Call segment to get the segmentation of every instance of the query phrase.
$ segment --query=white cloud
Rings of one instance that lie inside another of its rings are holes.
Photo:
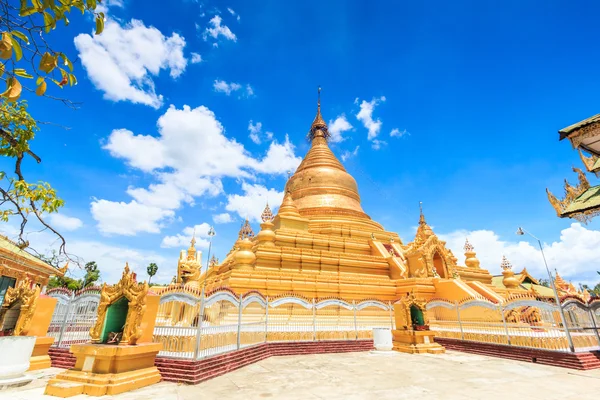
[[[237,213],[243,219],[248,219],[252,222],[262,222],[260,217],[267,203],[272,205],[271,208],[275,213],[275,209],[279,207],[283,199],[283,192],[279,192],[274,189],[268,189],[264,186],[257,184],[249,184],[243,181],[242,185],[243,195],[238,194],[228,195],[227,200],[226,210]]]
[[[114,101],[127,101],[148,105],[155,108],[159,108],[163,101],[162,95],[156,93],[153,77],[158,76],[161,70],[168,70],[171,77],[176,78],[183,73],[187,65],[187,60],[184,56],[185,39],[176,33],[167,38],[155,27],[146,27],[143,22],[135,19],[123,26],[115,21],[109,19],[102,34],[98,35],[81,34],[74,38],[74,42],[83,65],[95,87],[103,92],[105,98]]]
[[[222,19],[219,15],[215,15],[209,22],[211,27],[206,28],[203,34],[203,37],[205,41],[210,37],[217,39],[221,36],[229,40],[236,42],[237,38],[235,34],[225,25],[221,25]]]
[[[213,221],[217,224],[221,224],[233,222],[233,220],[230,214],[228,213],[223,213],[219,214],[213,215]]]
[[[131,187],[126,190],[133,199],[130,203],[96,200],[92,203],[93,215],[101,232],[132,235],[138,232],[159,232],[163,224],[174,217],[174,212],[182,203],[193,204],[194,198],[202,195],[215,196],[223,192],[222,177],[255,179],[256,174],[285,174],[289,171],[294,171],[302,159],[294,155],[294,147],[287,136],[284,143],[272,141],[263,158],[253,158],[239,142],[224,136],[224,129],[212,111],[203,106],[193,109],[188,106],[178,109],[172,106],[158,120],[158,136],[137,135],[130,131],[121,129],[113,130],[104,147],[112,156],[123,159],[130,166],[151,174],[157,180],[146,188]],[[122,221],[113,215],[128,214]],[[136,221],[129,220],[131,214],[135,215]]]
[[[101,233],[106,234],[114,234],[132,236],[140,232],[159,233],[161,226],[161,221],[167,218],[171,218],[175,215],[173,211],[145,205],[141,204],[134,200],[128,203],[122,202],[115,202],[100,199],[102,200],[94,200],[91,204],[91,212],[93,217],[98,223],[98,228]]]
[[[345,161],[349,159],[350,158],[354,157],[358,154],[359,146],[356,146],[354,150],[352,152],[348,151],[345,151],[341,156],[342,161]]]
[[[225,93],[228,96],[235,92],[239,92],[240,94],[239,98],[244,97],[252,97],[254,94],[254,90],[248,83],[244,88],[241,84],[233,82],[229,83],[223,80],[215,80],[213,83],[213,88],[215,92]]]
[[[402,131],[401,132],[398,128],[394,128],[390,133],[390,137],[397,137],[402,138],[402,137],[410,135],[410,133],[405,129]]]
[[[459,260],[459,264],[464,265],[463,247],[466,237],[473,244],[482,268],[487,269],[495,276],[501,273],[500,264],[504,254],[512,264],[514,272],[519,272],[525,267],[535,278],[548,278],[539,248],[533,239],[529,240],[515,235],[515,240],[501,240],[495,232],[487,230],[469,231],[462,230],[443,235],[439,235],[441,239],[447,241],[447,246],[452,250]],[[556,268],[563,278],[576,282],[587,283],[595,285],[598,281],[598,250],[600,246],[600,231],[590,230],[578,223],[574,223],[569,227],[561,231],[560,240],[543,246],[549,267],[553,273]]]
[[[275,140],[272,141],[265,157],[261,161],[252,163],[252,167],[255,171],[267,174],[286,174],[295,171],[303,158],[295,156],[293,144],[289,141],[289,137],[286,133],[284,143],[280,144]],[[267,132],[267,137],[272,137],[272,133]]]
[[[172,236],[167,236],[163,238],[161,245],[162,248],[185,247],[185,248],[189,247],[192,238],[195,234],[196,241],[195,248],[208,248],[209,244],[209,237],[208,232],[211,226],[207,223],[203,223],[201,224],[184,228],[181,234],[179,234]]]
[[[190,60],[192,64],[195,64],[200,63],[203,61],[202,56],[198,53],[192,52],[191,55],[191,60]]]
[[[372,146],[371,146],[374,150],[378,150],[383,146],[387,145],[387,142],[382,140],[374,139],[372,141]]]
[[[228,83],[222,80],[215,80],[213,84],[213,89],[217,92],[221,92],[227,94],[225,95],[229,95],[233,92],[240,90],[242,86],[240,84],[232,82],[233,83]]]
[[[52,226],[59,231],[63,230],[64,231],[73,231],[78,229],[83,226],[83,222],[79,219],[74,217],[70,217],[63,214],[54,213],[49,215],[49,221]]]
[[[336,143],[341,142],[346,139],[342,135],[343,132],[350,130],[354,127],[349,123],[344,114],[339,116],[333,121],[329,121],[329,132],[331,135],[329,139],[330,143]]]
[[[258,144],[262,143],[261,142],[260,136],[262,128],[262,123],[258,121],[255,125],[251,119],[249,122],[248,129],[250,133],[249,137],[254,143]]]
[[[240,21],[240,17],[239,14],[236,13],[232,8],[228,7],[227,9],[229,13],[233,16],[235,16],[238,22]]]
[[[382,96],[378,99],[373,97],[372,101],[368,102],[364,99],[360,104],[360,111],[356,114],[356,118],[363,123],[364,127],[368,129],[368,140],[372,140],[376,138],[381,130],[382,123],[380,119],[373,120],[373,112],[375,108],[380,102],[384,102],[386,100],[385,96]],[[358,97],[355,101],[355,105],[359,102]]]

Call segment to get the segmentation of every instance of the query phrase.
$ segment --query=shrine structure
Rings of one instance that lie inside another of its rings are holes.
[[[573,218],[584,223],[600,213],[600,185],[591,186],[584,171],[574,166],[573,170],[578,176],[578,183],[575,187],[565,180],[564,187],[565,194],[563,199],[559,199],[546,189],[548,198],[559,217],[564,218]],[[574,148],[578,150],[582,162],[587,172],[593,173],[598,177],[600,173],[600,113],[587,119],[565,128],[559,131],[559,141],[568,138]]]

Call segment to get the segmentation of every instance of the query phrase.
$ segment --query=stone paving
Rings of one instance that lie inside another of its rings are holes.
[[[220,400],[285,399],[320,399],[335,400],[374,399],[378,400],[425,399],[463,400],[468,399],[539,399],[582,400],[596,398],[600,388],[600,370],[579,371],[457,352],[448,352],[442,355],[411,355],[393,352],[326,354],[273,357],[194,386],[180,385],[166,382],[117,396],[118,400],[179,400],[216,399]],[[0,392],[0,399],[21,400],[56,399],[43,394],[45,383],[50,375],[58,373],[60,369],[48,369],[29,385]],[[88,396],[77,396],[70,399],[79,400]]]

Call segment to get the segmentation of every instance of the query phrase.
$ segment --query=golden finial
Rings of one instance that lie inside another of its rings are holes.
[[[425,224],[426,224],[425,218],[423,213],[422,202],[419,202],[420,210],[420,216],[419,223],[420,225]]]
[[[464,249],[465,253],[467,253],[474,252],[474,248],[472,244],[468,241],[468,238],[466,238],[465,245],[464,244]]]
[[[245,219],[245,221],[241,228],[239,232],[238,238],[243,240],[246,239],[250,239],[254,237],[254,233],[249,223],[248,219]]]
[[[274,218],[271,210],[267,202],[266,206],[261,215],[261,218],[263,222],[271,222],[273,219]]]
[[[512,270],[512,266],[511,264],[505,256],[503,254],[501,265],[500,265],[502,269],[506,271],[507,270]]]
[[[320,98],[321,88],[319,85],[318,90],[318,101],[317,114],[313,122],[308,136],[310,140],[312,140],[317,137],[322,137],[326,139],[330,136],[327,125],[323,118],[322,119],[320,104]]]

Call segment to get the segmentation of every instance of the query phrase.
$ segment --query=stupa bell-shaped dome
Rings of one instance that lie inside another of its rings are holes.
[[[357,185],[355,180],[346,170],[330,149],[327,140],[329,136],[328,127],[321,115],[319,99],[317,114],[310,129],[309,136],[312,143],[310,149],[294,174],[289,180],[286,186],[286,191],[289,191],[296,206],[302,216],[310,217],[316,215],[330,214],[341,215],[349,215],[370,220],[361,207]]]

